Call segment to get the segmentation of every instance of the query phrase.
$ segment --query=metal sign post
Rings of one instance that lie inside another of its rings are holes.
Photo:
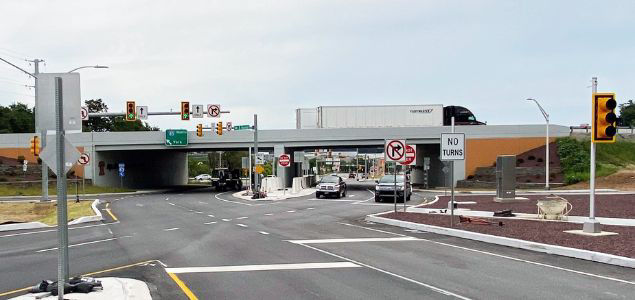
[[[441,161],[451,161],[450,168],[450,178],[451,192],[450,211],[451,215],[450,224],[452,228],[454,224],[454,208],[455,204],[454,181],[454,165],[456,160],[465,160],[465,134],[461,133],[455,133],[454,118],[451,119],[451,134],[443,133],[441,135]]]
[[[397,175],[397,163],[395,160],[394,165],[394,171],[393,169],[394,177],[394,211],[396,214],[397,210],[397,181],[396,183]]]
[[[68,229],[66,183],[65,160],[65,151],[63,115],[64,106],[63,101],[62,77],[55,77],[56,123],[56,137],[57,159],[57,212],[58,234],[58,300],[64,300],[64,287],[69,274],[68,247]]]

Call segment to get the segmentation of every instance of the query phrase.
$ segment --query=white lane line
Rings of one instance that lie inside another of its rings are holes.
[[[202,224],[208,225],[212,224],[216,224],[218,222],[215,221],[211,221],[213,222],[207,222]]]
[[[230,219],[222,219],[222,221],[228,222],[232,220]]]
[[[248,227],[248,225],[238,223],[238,224],[235,225],[246,228]]]
[[[221,194],[216,194],[215,197],[218,200],[225,202],[233,203],[238,204],[249,206],[253,206],[253,204],[248,203],[244,203],[236,201],[229,200],[223,199],[222,200],[219,196],[226,193],[219,193]]]
[[[387,231],[371,228],[366,227],[352,224],[340,222],[337,223],[339,224],[354,227],[368,230],[377,232],[389,234],[404,237],[408,236],[407,235],[395,233]]]
[[[166,196],[165,201],[168,201],[169,199],[169,197],[167,197]]]
[[[199,211],[195,211],[195,213],[199,214],[203,214],[203,212]]]
[[[177,227],[172,228],[164,229],[164,231],[172,231],[180,229]]]
[[[446,295],[454,297],[465,300],[470,300],[470,298],[442,289],[432,285],[428,284],[400,275],[369,265],[335,254],[312,246],[304,244],[299,244],[305,247],[315,250],[334,257],[348,261],[357,265],[369,268],[383,273],[392,276],[426,287],[436,292]]]
[[[372,190],[368,189],[367,189],[371,194],[372,196],[370,198],[363,200],[358,201],[351,204],[361,204],[369,201],[374,199],[375,195],[375,194]]]
[[[11,234],[4,235],[0,236],[0,238],[3,238],[16,236],[27,235],[43,233],[53,232],[57,232],[57,229],[51,229],[49,230],[44,230],[31,232],[27,232]],[[118,224],[118,222],[114,222],[116,223],[107,223],[92,225],[74,227],[70,227],[67,229],[71,230],[87,228],[103,226],[106,226],[114,224]]]
[[[383,238],[353,238],[343,239],[345,238],[339,239],[325,239],[303,240],[286,240],[292,243],[301,244],[314,244],[337,243],[344,243],[367,242],[382,242],[405,241],[416,241],[420,239],[414,237],[404,236],[405,237]]]
[[[168,204],[170,205],[175,206],[175,204],[170,202]]]
[[[441,242],[431,240],[423,238],[419,238],[419,240],[435,244],[478,253],[516,261],[554,269],[573,273],[597,278],[633,285],[635,285],[635,282],[620,279],[596,274],[579,271],[542,263],[522,259],[490,252],[459,246]],[[347,225],[361,228],[373,231],[395,234],[395,235],[404,236],[404,235],[393,233],[386,231],[350,224]]]
[[[348,195],[349,198],[351,198],[355,196],[356,195]]]
[[[208,204],[206,202],[198,201],[198,203],[203,204]]]
[[[312,207],[310,207],[305,209],[309,210],[313,210],[316,208]]]
[[[86,245],[93,244],[110,241],[116,240],[118,239],[131,237],[133,236],[121,236],[123,237],[105,239],[101,240],[94,241],[81,243],[69,245],[68,248],[72,248],[74,247]],[[38,253],[50,251],[59,249],[56,247],[54,248],[52,248],[44,249],[36,251]]]
[[[338,199],[308,199],[308,201],[317,201],[334,202],[358,202],[358,200],[354,200]]]
[[[265,214],[265,216],[271,216],[274,214],[270,213],[266,213],[268,214]]]
[[[294,210],[291,210],[287,211],[287,213],[293,213],[297,211]]]
[[[269,233],[268,232],[260,231],[259,232],[259,233],[265,235],[269,235]]]
[[[245,216],[244,217],[240,217],[236,218],[236,220],[240,220],[250,218]]]
[[[210,214],[206,216],[214,218],[215,216]]]
[[[361,267],[354,263],[348,262],[335,262],[331,263],[309,263],[287,264],[254,265],[225,266],[213,267],[196,267],[174,268],[166,268],[165,270],[169,273],[179,274],[186,273],[205,273],[228,272],[262,271],[279,270],[294,270],[317,269],[342,268],[356,268]]]

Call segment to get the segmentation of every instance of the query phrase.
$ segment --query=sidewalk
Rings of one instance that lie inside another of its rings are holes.
[[[267,193],[267,197],[258,199],[252,199],[252,194],[244,195],[248,192],[244,191],[237,192],[231,195],[242,200],[255,201],[276,201],[306,196],[316,193],[314,188],[307,188],[309,189],[304,189],[297,193],[291,193],[290,189],[285,190],[287,191],[279,190]]]
[[[546,194],[588,194],[590,190],[564,190],[556,189],[550,190],[538,189],[533,190],[516,190],[516,195]],[[478,195],[496,195],[496,190],[456,190],[455,188],[455,193],[463,195],[467,194]],[[622,191],[614,189],[597,189],[594,191],[598,194],[635,194],[635,191]],[[444,189],[420,189],[416,188],[412,190],[415,191],[420,192],[437,193],[439,194],[444,193],[450,194],[450,188]]]
[[[73,300],[93,300],[112,299],[125,300],[129,299],[140,300],[152,300],[149,289],[146,283],[139,280],[126,278],[107,277],[103,278],[94,278],[101,281],[104,290],[97,290],[87,294],[79,293],[70,293],[64,295],[64,299]],[[57,300],[58,296],[53,296],[47,292],[42,293],[36,293],[19,296],[11,299],[14,300],[33,300],[37,299],[50,300]]]

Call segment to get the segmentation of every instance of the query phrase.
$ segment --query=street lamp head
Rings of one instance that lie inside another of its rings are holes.
[[[110,68],[107,66],[103,66],[98,65],[94,66],[94,68]]]
[[[530,101],[536,101],[536,100],[532,98],[528,98],[525,100]]]

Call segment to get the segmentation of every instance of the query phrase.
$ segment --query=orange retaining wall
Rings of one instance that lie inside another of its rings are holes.
[[[513,138],[479,139],[466,139],[466,164],[465,168],[466,176],[473,175],[478,167],[488,167],[493,166],[498,155],[517,155],[538,147],[545,145],[545,137],[534,137],[530,138]],[[550,142],[554,142],[556,138],[550,138]]]
[[[21,155],[29,162],[29,168],[33,166],[33,165],[37,165],[37,157],[30,153],[30,148],[4,148],[0,150],[0,156],[7,157],[7,158],[16,159]],[[76,165],[70,170],[74,170],[78,177],[84,177],[84,170],[80,165]],[[77,147],[77,151],[83,152],[83,147]]]

